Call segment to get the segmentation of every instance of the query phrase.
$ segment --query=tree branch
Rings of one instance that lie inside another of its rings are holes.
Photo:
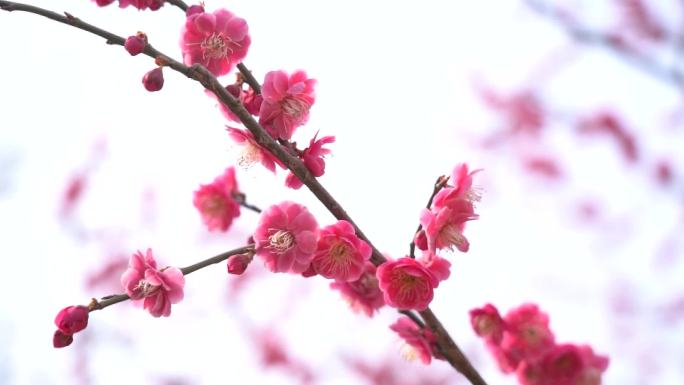
[[[167,56],[148,44],[142,53],[155,59],[156,63],[167,66],[189,78],[194,79],[216,95],[218,99],[230,109],[253,134],[258,144],[264,147],[277,157],[318,199],[338,220],[346,220],[354,226],[357,236],[367,242],[372,248],[371,262],[378,266],[387,260],[370,241],[343,208],[306,168],[300,159],[289,154],[287,150],[274,140],[244,107],[240,102],[230,95],[213,74],[204,67],[198,64],[189,67]],[[439,346],[448,362],[474,385],[486,385],[486,383],[468,361],[458,348],[448,333],[431,311],[428,309],[420,313],[426,323],[434,332]],[[59,22],[94,34],[104,38],[108,44],[123,45],[125,40],[121,37],[82,21],[69,14],[62,15],[37,7],[8,1],[0,0],[0,9],[8,11],[22,11],[37,14]],[[115,296],[101,303],[96,301],[93,310],[101,309],[114,303],[122,302],[128,298]],[[195,265],[185,269],[193,269]]]
[[[189,7],[184,1],[180,0],[166,0],[166,2],[175,6],[179,8],[183,11],[186,12]]]
[[[184,276],[206,267],[223,261],[229,258],[230,256],[254,251],[254,244],[248,244],[248,245],[228,251],[186,267],[180,269]],[[107,307],[130,299],[129,295],[123,294],[104,296],[100,301],[93,298],[90,304],[88,305],[89,311],[101,310]]]

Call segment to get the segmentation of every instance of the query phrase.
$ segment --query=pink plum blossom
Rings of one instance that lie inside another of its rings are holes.
[[[469,250],[469,243],[467,239],[463,234],[466,222],[472,220],[477,219],[478,215],[474,213],[474,207],[471,202],[464,200],[457,200],[442,208],[437,210],[423,209],[420,219],[420,223],[424,228],[428,244],[428,249],[433,252],[440,249],[453,249],[455,246],[459,251],[466,252]]]
[[[437,280],[437,284],[434,288],[438,287],[438,283],[445,280],[449,278],[450,272],[451,263],[447,260],[432,253],[426,251],[418,261],[422,264],[434,275]]]
[[[341,295],[349,304],[353,311],[358,312],[362,312],[369,317],[373,316],[375,312],[385,304],[383,292],[379,288],[379,283],[376,274],[376,267],[370,262],[364,263],[364,270],[359,279],[350,282],[342,281],[336,281],[330,284],[331,289],[340,291]]]
[[[311,140],[309,146],[300,153],[300,158],[304,164],[314,177],[319,177],[323,175],[325,171],[325,163],[324,156],[330,154],[331,150],[322,147],[326,144],[332,143],[336,140],[334,136],[326,136],[317,140],[317,134]],[[286,186],[294,189],[298,189],[304,184],[290,171],[286,179]]]
[[[404,257],[394,261],[388,261],[379,266],[376,273],[379,283],[379,287],[383,291],[385,301],[389,306],[404,310],[425,310],[429,305],[433,298],[433,289],[437,286],[439,282],[432,272],[426,268],[423,264],[418,261],[408,257]]]
[[[365,263],[369,260],[372,250],[368,243],[358,238],[355,233],[355,230],[352,224],[343,220],[341,220],[334,224],[325,227],[320,230],[316,252],[312,261],[312,265],[317,273],[326,278],[334,279],[338,281],[354,281],[359,279],[364,270]]]
[[[549,322],[548,315],[540,310],[535,304],[524,304],[509,311],[504,318],[506,326],[506,331],[501,342],[501,347],[512,360],[514,365],[524,360],[533,360],[537,358],[554,345],[554,336],[549,327]]]
[[[608,365],[608,358],[601,356],[597,356],[589,346],[578,346],[571,344],[557,345],[550,349],[538,360],[522,362],[517,371],[518,379],[522,385],[599,385],[601,381],[601,375]]]
[[[204,12],[191,13],[187,18],[181,34],[180,45],[183,56],[183,62],[187,65],[201,64],[217,76],[225,75],[231,71],[237,63],[241,61],[246,55],[251,42],[246,21],[236,16],[226,9],[219,9],[212,13]]]
[[[454,187],[448,186],[439,191],[436,195],[433,202],[434,208],[438,210],[451,205],[449,203],[461,200],[466,200],[472,202],[476,202],[480,200],[480,195],[479,190],[473,187],[473,178],[475,174],[481,170],[477,170],[469,171],[468,165],[465,163],[457,165],[454,169],[451,177],[450,182]]]
[[[308,269],[317,247],[318,225],[313,216],[304,206],[288,201],[271,206],[262,213],[254,235],[257,255],[264,259],[266,266],[273,272],[289,272],[297,274],[302,273]]]
[[[390,325],[390,329],[394,331],[403,339],[406,344],[403,351],[405,358],[412,360],[418,357],[424,365],[430,364],[432,357],[438,358],[441,356],[437,354],[436,345],[436,339],[434,335],[429,329],[420,327],[408,317],[400,317],[394,324]]]
[[[261,163],[265,168],[274,173],[276,164],[280,166],[280,162],[266,149],[257,143],[252,133],[248,131],[230,127],[227,127],[228,134],[235,142],[243,146],[243,149],[238,164],[243,167],[247,167],[257,162]]]
[[[496,307],[490,304],[487,304],[483,307],[474,309],[469,312],[471,324],[475,332],[479,337],[484,338],[487,343],[499,344],[501,342],[505,328],[505,324]]]
[[[239,193],[234,167],[229,167],[210,184],[202,185],[194,194],[193,204],[201,214],[204,223],[210,231],[217,230],[226,232],[231,225],[234,219],[240,215],[240,204],[235,200],[235,196]]]
[[[151,249],[147,249],[145,256],[139,251],[132,255],[128,268],[121,277],[121,282],[127,295],[137,304],[142,304],[154,317],[169,316],[171,312],[171,305],[180,302],[184,296],[183,290],[185,282],[184,276],[180,269],[173,267],[169,267],[159,270]]]
[[[119,0],[119,6],[122,8],[128,7],[130,5],[140,10],[144,10],[149,9],[154,11],[159,9],[164,4],[165,0]]]
[[[306,72],[300,70],[290,75],[283,71],[272,71],[266,74],[262,89],[263,100],[259,114],[259,122],[269,133],[274,139],[290,140],[296,128],[308,122],[309,111],[315,100],[314,87],[316,81],[307,77]]]

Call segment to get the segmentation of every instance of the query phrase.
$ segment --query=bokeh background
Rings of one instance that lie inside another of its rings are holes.
[[[472,250],[449,255],[453,276],[436,291],[433,309],[490,384],[517,384],[515,377],[502,375],[470,327],[467,312],[490,301],[503,312],[525,302],[535,302],[551,316],[551,327],[560,342],[586,343],[612,360],[604,384],[681,384],[684,380],[684,282],[682,238],[684,234],[684,150],[682,84],[678,69],[683,59],[684,6],[679,1],[562,1],[546,4],[512,0],[465,2],[207,1],[208,11],[224,6],[249,22],[252,45],[245,63],[260,80],[267,71],[304,69],[319,82],[309,124],[299,129],[294,139],[304,144],[316,133],[336,136],[322,181],[380,250],[394,257],[404,256],[434,181],[462,161],[482,170],[475,182],[483,189],[480,217],[465,230]],[[149,94],[141,85],[142,75],[155,66],[148,57],[134,57],[92,35],[30,14],[0,12],[0,235],[3,272],[0,287],[0,384],[207,384],[231,382],[277,384],[465,384],[443,361],[427,366],[401,359],[399,339],[387,327],[398,315],[387,308],[371,319],[352,313],[324,279],[268,274],[257,260],[243,277],[227,276],[224,263],[187,277],[186,296],[167,319],[156,319],[127,302],[93,314],[89,326],[68,349],[52,349],[53,316],[65,306],[121,291],[117,280],[132,252],[152,247],[162,263],[184,266],[243,244],[259,218],[245,210],[227,234],[208,233],[191,203],[193,191],[235,163],[240,152],[225,134],[225,120],[198,84],[168,70],[163,91]],[[125,37],[144,30],[155,47],[177,57],[183,13],[169,4],[157,12],[96,6],[88,0],[32,0],[32,4],[74,15]],[[275,177],[258,166],[238,170],[239,186],[250,202],[263,207],[288,199],[306,204],[323,225],[335,221],[307,190],[286,190],[282,171]]]

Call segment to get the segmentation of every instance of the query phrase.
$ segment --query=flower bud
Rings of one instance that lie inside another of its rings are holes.
[[[415,236],[414,238],[414,242],[417,248],[424,251],[428,249],[428,244],[426,234],[424,230],[420,230]]]
[[[144,86],[147,91],[153,92],[161,90],[163,86],[164,82],[162,68],[158,67],[150,71],[145,74],[142,81]]]
[[[56,348],[62,348],[70,345],[73,341],[73,336],[70,334],[65,334],[60,331],[61,330],[56,330],[53,337],[53,346]]]
[[[129,36],[126,40],[124,44],[124,48],[133,56],[137,55],[143,52],[147,44],[147,36],[143,32],[139,32],[133,36]]]
[[[186,12],[186,17],[188,17],[194,14],[203,13],[206,11],[202,5],[193,5],[189,7],[188,8]]]
[[[246,254],[240,254],[234,255],[228,258],[227,263],[227,269],[229,274],[239,275],[243,274],[246,270],[249,264],[252,260],[252,256],[248,253]]]
[[[150,10],[155,11],[161,8],[164,4],[165,0],[153,0],[148,2],[148,7],[149,5]]]
[[[84,306],[70,306],[61,310],[55,318],[55,323],[61,333],[71,335],[80,331],[86,328],[88,321],[89,309]]]

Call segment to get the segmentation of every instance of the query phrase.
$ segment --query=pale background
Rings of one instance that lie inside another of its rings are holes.
[[[467,228],[471,252],[451,254],[452,277],[437,290],[433,309],[491,384],[516,384],[515,377],[501,375],[468,324],[467,310],[491,302],[503,311],[527,301],[537,302],[548,314],[559,342],[587,343],[612,360],[604,384],[681,384],[684,380],[684,356],[681,314],[668,318],[668,305],[684,297],[681,250],[683,189],[681,179],[667,189],[656,187],[646,169],[626,166],[609,141],[581,141],[560,127],[550,134],[555,147],[546,150],[565,159],[568,178],[551,183],[527,175],[515,160],[518,149],[485,150],[477,143],[501,124],[496,115],[484,107],[473,90],[474,78],[508,91],[520,86],[549,51],[569,46],[566,36],[513,0],[475,2],[359,1],[209,1],[206,9],[226,7],[248,21],[253,42],[246,63],[260,80],[268,70],[302,68],[319,81],[309,124],[299,129],[295,139],[304,144],[316,131],[337,137],[323,181],[379,249],[397,258],[404,254],[434,180],[462,161],[484,170],[476,181],[484,190],[479,219]],[[85,280],[113,257],[151,246],[162,261],[179,267],[243,244],[258,218],[245,210],[228,235],[207,234],[191,202],[193,191],[236,162],[237,152],[224,131],[225,121],[198,84],[168,70],[162,92],[146,93],[139,80],[154,65],[148,57],[131,57],[120,47],[108,47],[101,38],[33,15],[1,12],[0,17],[0,181],[0,242],[4,270],[0,285],[0,384],[240,383],[249,384],[299,384],[286,371],[262,369],[250,328],[273,330],[287,341],[292,354],[314,370],[319,384],[365,383],[345,365],[344,356],[372,362],[398,361],[397,373],[451,373],[443,361],[428,367],[399,360],[399,342],[387,327],[397,316],[388,308],[370,321],[352,313],[323,280],[261,274],[237,297],[228,296],[225,264],[187,276],[186,297],[167,319],[156,319],[126,303],[92,314],[89,326],[68,349],[52,349],[53,318],[60,308],[118,290],[112,287],[86,288]],[[564,108],[618,104],[636,124],[642,145],[682,166],[684,145],[681,125],[667,125],[663,116],[681,103],[678,93],[598,50],[582,53],[556,77],[545,97]],[[185,16],[173,5],[156,12],[99,8],[87,0],[32,0],[32,4],[72,14],[125,37],[142,29],[156,48],[178,58],[178,36]],[[239,185],[252,203],[265,207],[289,198],[307,205],[323,225],[334,220],[308,192],[284,189],[284,172],[275,177],[256,166],[238,172]],[[61,196],[73,173],[88,172],[86,195],[68,221],[60,217]],[[588,223],[578,213],[578,203],[589,199],[599,203],[600,218]],[[667,246],[671,255],[665,264],[657,262]],[[257,261],[247,274],[262,270]],[[464,383],[456,375],[448,383]],[[664,0],[661,6],[680,9]]]

